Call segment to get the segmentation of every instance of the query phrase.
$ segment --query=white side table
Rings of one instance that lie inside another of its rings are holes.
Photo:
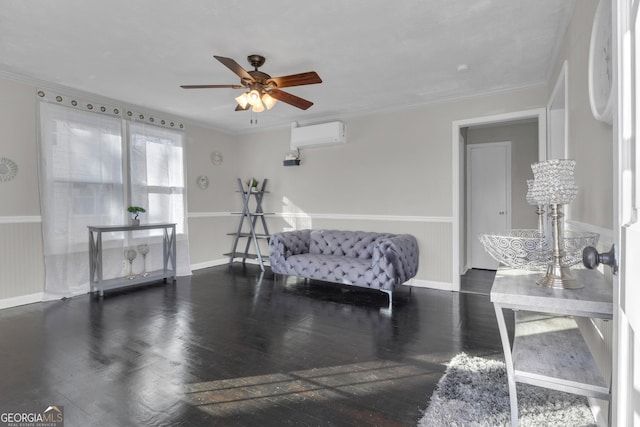
[[[496,274],[490,297],[495,309],[505,357],[508,379],[512,426],[518,426],[516,382],[520,382],[610,401],[610,386],[602,376],[580,332],[571,318],[560,318],[556,316],[573,316],[606,319],[613,319],[613,290],[598,271],[579,269],[572,270],[576,278],[584,284],[584,288],[575,290],[558,290],[537,285],[535,281],[544,273],[519,270],[507,269],[501,267]],[[513,343],[509,340],[503,309],[515,310],[516,325]],[[539,313],[545,313],[553,316],[544,316]]]

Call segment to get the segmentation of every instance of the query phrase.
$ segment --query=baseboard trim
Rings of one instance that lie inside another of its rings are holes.
[[[38,293],[3,299],[0,299],[0,309],[4,309],[14,307],[30,304],[38,302],[42,302],[44,294],[42,292]]]
[[[415,278],[404,283],[410,286],[417,287],[427,288],[440,290],[453,291],[453,287],[452,283],[444,282],[440,282],[421,279],[415,279]]]
[[[194,264],[191,264],[191,269],[194,270],[198,270],[216,266],[224,265],[229,263],[229,262],[228,258],[223,258],[221,259],[217,259],[203,262]]]

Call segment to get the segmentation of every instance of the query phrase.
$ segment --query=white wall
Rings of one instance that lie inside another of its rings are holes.
[[[302,150],[300,167],[284,167],[281,162],[289,148],[289,129],[242,135],[237,138],[243,158],[248,159],[239,167],[238,176],[269,177],[271,193],[265,198],[264,209],[280,213],[295,212],[295,219],[280,219],[273,221],[272,232],[283,228],[326,227],[412,233],[417,237],[421,252],[417,284],[441,287],[450,286],[452,281],[452,150],[451,143],[452,121],[537,108],[546,104],[546,88],[534,88],[526,90],[498,94],[408,110],[355,118],[335,117],[347,123],[347,144],[342,146]]]
[[[612,127],[595,119],[590,111],[588,84],[588,54],[592,23],[598,0],[583,0],[575,2],[575,7],[570,26],[567,32],[551,75],[547,97],[551,97],[551,92],[566,59],[568,66],[568,101],[569,115],[568,124],[569,130],[568,157],[576,160],[576,180],[579,190],[576,200],[569,205],[565,212],[569,219],[607,229],[611,229],[613,225],[613,145]]]
[[[611,243],[613,222],[613,134],[611,126],[594,119],[589,106],[588,77],[588,51],[592,24],[598,0],[582,0],[576,2],[570,25],[564,39],[550,79],[548,98],[566,59],[568,68],[568,95],[567,104],[569,111],[568,130],[569,136],[567,157],[576,160],[576,180],[579,190],[577,198],[566,209],[567,219],[577,228],[583,227],[606,231],[601,237],[600,249],[609,249]],[[600,368],[604,378],[611,378],[611,364],[612,322],[579,318],[577,322]],[[606,402],[592,402],[599,410],[600,417],[599,424],[603,426],[608,408]],[[611,276],[604,276],[611,283]]]

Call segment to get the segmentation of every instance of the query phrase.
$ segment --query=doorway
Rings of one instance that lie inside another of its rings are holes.
[[[472,144],[466,145],[466,174],[467,202],[466,206],[467,226],[467,262],[470,269],[497,270],[498,262],[487,253],[477,236],[482,234],[499,232],[511,228],[511,141],[503,142]]]
[[[452,124],[453,175],[452,180],[453,189],[452,205],[453,217],[452,286],[451,290],[460,291],[461,276],[468,270],[469,266],[467,262],[467,250],[466,185],[466,144],[468,137],[468,130],[473,129],[499,125],[507,125],[527,121],[535,123],[537,128],[537,160],[546,158],[547,139],[546,108],[537,108],[535,109],[455,121]],[[518,194],[524,199],[526,192],[526,180],[512,180],[511,194]],[[520,218],[520,213],[513,208],[511,218]],[[512,170],[519,170],[523,169],[514,163]],[[535,219],[535,211],[527,208],[531,213]],[[515,160],[518,156],[513,152],[511,157]],[[515,229],[519,224],[512,223]],[[511,140],[511,138],[505,138],[501,140]]]

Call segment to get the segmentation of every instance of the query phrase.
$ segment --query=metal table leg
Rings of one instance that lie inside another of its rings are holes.
[[[507,373],[508,384],[510,403],[511,423],[512,427],[518,427],[518,416],[517,395],[515,377],[511,346],[504,317],[503,308],[498,304],[493,303],[499,328],[500,335],[503,348]]]

